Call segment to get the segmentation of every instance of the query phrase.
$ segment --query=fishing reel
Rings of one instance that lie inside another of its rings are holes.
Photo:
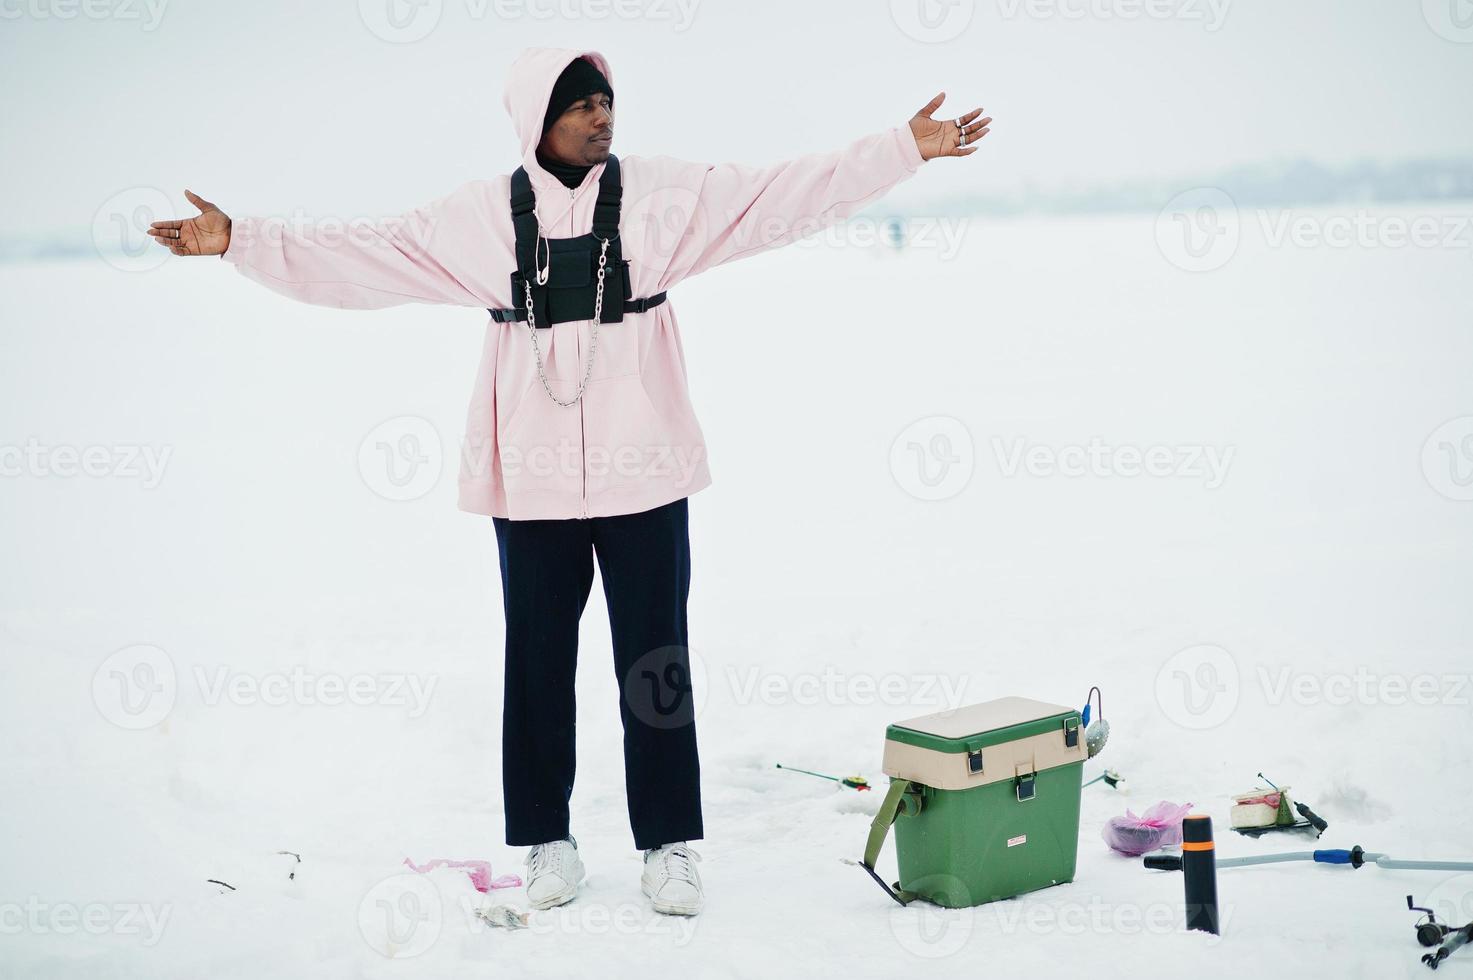
[[[1435,912],[1429,908],[1415,906],[1413,896],[1406,896],[1408,910],[1424,913],[1414,926],[1416,937],[1420,945],[1428,948],[1439,947],[1432,952],[1423,955],[1420,960],[1431,969],[1436,970],[1442,962],[1460,948],[1473,940],[1473,922],[1460,926],[1453,926],[1437,920]]]
[[[1439,922],[1436,918],[1435,912],[1429,908],[1415,906],[1413,896],[1406,896],[1408,910],[1425,913],[1415,924],[1416,937],[1419,944],[1425,947],[1440,946],[1452,928],[1445,923]]]

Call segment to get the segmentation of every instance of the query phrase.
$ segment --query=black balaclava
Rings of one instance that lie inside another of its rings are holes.
[[[608,81],[601,71],[585,58],[579,57],[570,62],[557,79],[549,99],[542,130],[543,137],[559,117],[574,103],[583,98],[596,93],[608,95],[612,107],[614,95]],[[592,166],[568,165],[545,156],[539,149],[536,153],[537,162],[569,188],[579,187]]]

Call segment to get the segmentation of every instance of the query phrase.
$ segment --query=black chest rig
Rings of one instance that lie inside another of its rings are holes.
[[[641,313],[665,302],[666,292],[639,299],[631,298],[629,262],[622,257],[619,229],[622,189],[620,168],[616,156],[610,155],[601,174],[591,233],[562,239],[540,237],[534,209],[536,197],[524,167],[519,167],[511,177],[510,202],[515,235],[517,270],[511,274],[512,309],[487,309],[496,322],[527,321],[526,295],[530,283],[536,328],[545,328],[561,322],[592,319],[595,311],[600,253],[606,258],[601,324],[621,322],[626,312]],[[538,283],[539,266],[546,272],[547,283]],[[609,242],[606,253],[603,248],[605,238]]]

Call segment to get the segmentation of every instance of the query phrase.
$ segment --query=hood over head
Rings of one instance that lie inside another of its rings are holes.
[[[530,177],[555,180],[536,159],[536,150],[543,134],[544,119],[553,89],[563,70],[576,58],[584,57],[599,70],[612,87],[614,80],[607,59],[598,51],[535,47],[524,49],[510,67],[505,87],[503,103],[511,119],[521,145],[522,163]]]

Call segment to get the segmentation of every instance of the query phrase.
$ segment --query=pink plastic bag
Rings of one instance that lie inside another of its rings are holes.
[[[473,886],[478,892],[485,893],[493,889],[522,886],[522,881],[518,875],[506,874],[493,879],[491,866],[488,862],[481,860],[458,861],[443,859],[434,859],[423,865],[417,865],[407,857],[403,863],[416,873],[423,874],[441,867],[446,867],[464,870],[469,877]]]
[[[1190,803],[1179,805],[1163,801],[1151,807],[1138,817],[1128,809],[1123,817],[1115,817],[1108,820],[1102,830],[1102,837],[1112,850],[1127,856],[1135,857],[1169,845],[1180,844],[1182,839],[1182,821],[1190,812],[1194,804]]]

